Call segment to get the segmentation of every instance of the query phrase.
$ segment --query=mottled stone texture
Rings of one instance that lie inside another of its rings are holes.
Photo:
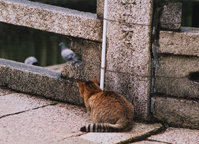
[[[180,32],[164,31],[160,31],[160,35],[159,42],[160,45],[159,50],[160,53],[169,53],[181,55],[188,55],[199,56],[199,29],[193,28],[182,28],[181,27]]]
[[[104,11],[104,0],[97,0],[97,14],[98,18],[103,19]]]
[[[154,109],[153,116],[159,120],[163,122],[165,122],[174,127],[179,127],[190,128],[199,129],[199,101],[197,100],[193,100],[179,99],[171,98],[164,96],[166,97],[153,97],[155,101],[154,105]]]
[[[0,104],[1,102],[0,109],[0,118],[5,116],[14,114],[30,110],[34,109],[39,108],[53,104],[56,104],[57,102],[44,99],[32,96],[25,94],[15,93],[11,93],[13,94],[10,94],[0,97]]]
[[[116,91],[116,92],[121,94],[126,97],[128,101],[129,101],[134,105],[135,115],[135,120],[141,120],[145,119],[142,117],[147,117],[148,115],[149,114],[145,111],[149,110],[149,106],[150,102],[149,98],[150,88],[150,77],[141,77],[132,75],[132,74],[107,71],[106,74],[107,78],[105,80],[106,85],[106,89]]]
[[[151,3],[154,1],[150,0],[108,0],[108,19],[113,20],[120,21],[128,23],[131,23],[145,25],[151,25],[152,17],[152,8],[153,4]]]
[[[152,0],[131,0],[133,1],[125,0],[108,0],[108,12],[107,35],[107,59],[106,63],[107,65],[106,72],[105,85],[105,89],[113,90],[125,96],[128,100],[134,104],[135,110],[135,116],[137,120],[149,120],[149,103],[150,87],[151,65],[150,45],[152,10]]]
[[[173,96],[180,97],[199,98],[199,90],[198,92],[199,87],[199,83],[189,80],[187,76],[191,72],[199,71],[199,58],[197,57],[169,56],[161,56],[159,60],[158,69],[157,67],[155,82],[155,89],[157,93],[162,93]]]
[[[99,81],[100,76],[100,72],[101,56],[101,43],[99,42],[95,42],[81,39],[75,38],[68,38],[67,41],[68,46],[76,53],[82,56],[82,62],[80,63],[76,63],[72,61],[65,64],[61,71],[61,76],[66,78],[70,78],[84,80],[92,80],[96,75]]]
[[[153,141],[164,142],[164,144],[166,143],[179,144],[197,144],[199,141],[199,131],[197,130],[186,129],[180,128],[175,128],[169,127],[171,128],[168,128],[165,132],[160,134],[154,135],[146,139]],[[148,144],[150,143],[145,143]],[[154,144],[156,144],[155,142]],[[158,142],[157,144],[159,144]],[[160,144],[162,144],[161,142]]]
[[[33,144],[50,144],[52,143],[57,144],[58,142],[68,138],[75,137],[79,137],[77,136],[81,135],[85,133],[79,131],[80,127],[87,124],[91,123],[91,121],[88,113],[86,113],[86,109],[82,107],[75,106],[75,105],[64,104],[60,104],[48,106],[14,115],[5,117],[0,119],[0,124],[1,130],[0,128],[1,143],[5,143],[14,144],[12,143],[22,144],[26,143]]]
[[[0,59],[0,71],[1,69],[0,78],[0,85],[2,86],[6,86],[14,90],[37,95],[45,96],[45,97],[57,100],[68,102],[73,104],[82,105],[83,103],[83,99],[79,96],[78,87],[75,81],[63,79],[60,76],[60,72],[55,71],[35,66],[28,65],[16,62]]]
[[[32,2],[24,0],[0,0],[0,21],[17,25],[30,27],[33,28],[47,31],[66,35],[88,39],[96,41],[101,41],[102,35],[102,22],[98,19],[96,14],[94,14],[72,10],[65,8],[58,7],[39,3]]]
[[[181,26],[182,9],[182,3],[180,2],[169,2],[169,3],[163,6],[163,10],[161,15],[160,18],[160,26],[165,29],[179,29]]]
[[[0,96],[8,95],[9,94],[13,93],[15,92],[8,89],[5,87],[1,87],[0,90]]]

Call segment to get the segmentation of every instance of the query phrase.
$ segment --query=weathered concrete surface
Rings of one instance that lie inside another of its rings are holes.
[[[197,100],[179,99],[174,98],[170,98],[165,96],[166,97],[153,97],[154,101],[155,100],[153,108],[154,109],[153,114],[154,117],[159,120],[163,122],[167,123],[172,126],[176,127],[180,127],[189,128],[199,129],[199,101]]]
[[[132,73],[135,75],[145,76],[149,76],[150,74],[151,63],[150,50],[150,40],[151,28],[147,26],[140,26],[123,23],[113,22],[108,22],[107,36],[109,43],[108,41],[107,56],[107,70],[115,71],[117,72]]]
[[[133,127],[132,131],[123,133],[97,133],[99,134],[92,133],[88,133],[84,135],[80,136],[80,137],[94,142],[101,143],[108,143],[106,144],[113,143],[118,143],[134,141],[138,140],[140,138],[144,138],[148,136],[146,135],[152,135],[155,131],[155,133],[159,131],[163,128],[161,124],[156,124],[150,125],[152,124],[147,124],[135,123],[135,125]]]
[[[57,64],[59,65],[46,66],[45,68],[58,71],[61,72],[62,67],[66,64]]]
[[[56,100],[64,101],[70,103],[79,105],[83,105],[83,100],[80,96],[79,94],[78,87],[75,81],[63,79],[60,76],[60,72],[55,71],[36,66],[26,65],[25,64],[7,60],[1,59],[0,60],[0,71],[1,69],[0,78],[0,85],[2,86],[6,86],[11,89],[16,90],[21,92],[30,93],[35,95],[39,95]]]
[[[80,136],[76,136],[76,137],[69,138],[62,140],[58,140],[60,141],[49,143],[52,144],[98,144],[100,143],[90,141],[79,137]]]
[[[73,136],[77,136],[83,134],[83,133],[79,131],[80,127],[85,124],[89,124],[91,122],[87,113],[85,113],[85,108],[71,105],[63,104],[57,104],[59,105],[52,106],[48,106],[23,113],[22,113],[15,115],[5,117],[0,119],[0,123],[1,131],[0,135],[1,139],[1,143],[16,143],[14,142],[21,143],[46,143],[55,142],[63,139],[72,137]]]
[[[113,90],[118,93],[123,95],[129,101],[133,104],[135,111],[135,116],[137,120],[142,120],[144,116],[145,119],[148,115],[149,114],[145,111],[149,110],[148,107],[150,103],[150,99],[149,99],[148,95],[150,92],[150,77],[140,77],[129,74],[117,72],[113,72],[110,71],[106,72],[106,74],[107,78],[105,79],[106,87],[107,90]]]
[[[84,133],[79,131],[80,127],[93,122],[90,119],[89,113],[87,113],[85,107],[77,106],[48,100],[24,94],[17,93],[7,94],[9,95],[0,96],[0,98],[6,98],[0,102],[4,104],[0,108],[2,111],[6,111],[11,112],[0,119],[0,143],[13,144],[13,143],[42,144],[50,143],[53,144],[62,144],[81,143],[85,144],[90,143],[90,144],[105,143],[120,143],[124,142],[135,141],[145,138],[162,130],[162,124],[149,124],[135,123],[132,130],[130,132],[118,133]],[[15,109],[15,113],[12,111],[8,111],[11,109]]]
[[[103,19],[104,11],[104,0],[97,0],[97,14],[98,18]]]
[[[184,129],[180,128],[182,129],[172,128],[171,127],[167,129],[166,132],[156,135],[152,136],[147,139],[152,140],[154,140],[166,143],[179,144],[198,144],[199,142],[199,131],[197,130]]]
[[[155,85],[155,89],[157,93],[161,93],[178,97],[180,97],[199,98],[199,90],[198,92],[199,87],[199,83],[189,80],[187,76],[191,72],[199,71],[199,58],[197,57],[192,57],[172,56],[161,56],[159,59],[158,67],[156,72]]]
[[[145,140],[143,141],[136,142],[134,143],[130,143],[133,144],[165,144],[165,142],[161,142],[150,140],[151,141]]]
[[[102,22],[98,19],[96,14],[94,14],[72,10],[65,8],[58,7],[39,3],[27,1],[25,0],[0,0],[0,21],[8,23],[17,25],[30,27],[33,28],[47,31],[66,35],[97,41],[101,41],[102,37]]]
[[[8,89],[5,87],[0,87],[0,96],[8,95],[9,94],[10,94],[15,92]]]
[[[25,94],[11,93],[13,94],[10,94],[3,96],[0,97],[0,104],[1,102],[0,109],[0,118],[3,117],[5,117],[7,115],[13,114],[29,110],[53,104],[55,104],[58,102],[47,100],[46,100],[39,98],[33,97],[29,95]]]
[[[159,51],[161,53],[167,53],[181,55],[188,55],[199,56],[199,29],[195,28],[182,28],[181,27],[180,32],[164,31],[160,31],[159,46],[160,44]]]
[[[127,0],[109,0],[108,3],[108,16],[107,16],[109,20],[119,21],[121,22],[145,25],[151,25],[152,19],[153,5],[153,1],[151,0],[135,0],[131,1]]]
[[[151,31],[152,7],[152,0],[121,1],[111,0],[108,3],[108,12],[107,33],[107,59],[106,63],[107,65],[106,69],[105,82],[105,89],[109,89],[117,92],[123,95],[130,101],[134,104],[135,109],[138,110],[135,115],[139,120],[149,120],[149,99],[150,91],[149,93],[150,85],[150,81],[151,69],[151,56],[150,52],[151,42],[150,44],[151,36]],[[129,77],[135,80],[135,81],[129,80]],[[139,85],[134,85],[136,83]],[[142,89],[144,91],[139,91]]]
[[[161,28],[168,29],[180,29],[181,25],[182,9],[182,3],[180,2],[169,2],[169,3],[163,6],[163,10],[161,15],[160,18],[160,24]]]

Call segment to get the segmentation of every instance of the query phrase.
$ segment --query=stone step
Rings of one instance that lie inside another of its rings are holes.
[[[33,95],[38,95],[46,97],[52,99],[66,102],[79,105],[83,105],[83,100],[80,96],[79,94],[78,87],[75,80],[70,80],[61,78],[60,76],[60,72],[40,67],[36,66],[28,65],[25,64],[12,61],[3,59],[0,59],[0,71],[1,69],[0,78],[0,86],[5,86],[13,90],[20,91],[20,92],[29,93]]]
[[[168,123],[170,126],[177,127],[182,127],[186,128],[199,129],[199,101],[197,100],[192,100],[176,98],[171,98],[165,95],[161,97],[158,97],[158,95],[155,95],[157,96],[152,98],[153,104],[153,116],[160,121],[164,123]]]
[[[188,77],[190,72],[194,72],[199,71],[199,57],[189,57],[175,56],[172,55],[168,56],[160,56],[157,69],[156,71],[155,84],[155,89],[157,93],[162,93],[167,95],[171,95],[176,97],[180,97],[199,98],[199,90],[198,92],[199,87],[199,83],[194,81],[189,80]]]
[[[160,31],[160,35],[159,42],[160,46],[159,49],[159,53],[167,53],[179,55],[188,55],[199,56],[199,49],[198,51],[199,43],[199,29],[197,28],[186,28],[184,27],[180,29],[180,32],[168,31]]]

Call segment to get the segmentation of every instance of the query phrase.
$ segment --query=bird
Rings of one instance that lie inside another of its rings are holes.
[[[38,61],[35,57],[31,56],[27,58],[26,59],[24,63],[26,64],[33,65],[38,65]]]
[[[81,61],[80,57],[79,57],[71,50],[67,47],[66,46],[62,41],[59,45],[60,47],[61,45],[61,54],[64,60],[67,62],[72,60],[73,61],[80,62]]]

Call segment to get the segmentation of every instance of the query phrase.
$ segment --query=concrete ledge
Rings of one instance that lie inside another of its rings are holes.
[[[153,116],[159,120],[166,123],[174,127],[179,127],[190,128],[199,129],[199,101],[197,100],[191,100],[181,99],[171,98],[164,96],[166,97],[153,97],[154,101],[154,109]]]
[[[37,29],[71,36],[76,37],[93,40],[96,41],[101,41],[102,35],[102,22],[98,19],[97,18],[97,14],[82,12],[65,8],[58,7],[40,3],[32,2],[24,0],[0,0],[0,21],[16,25],[25,26]]]
[[[64,101],[70,103],[79,105],[83,105],[83,100],[79,95],[78,88],[75,81],[62,79],[60,76],[60,72],[55,71],[39,67],[16,62],[2,59],[0,59],[0,86],[7,86],[7,87],[21,92],[30,93],[35,95],[39,95],[56,100]]]
[[[160,31],[160,37],[159,42],[160,46],[159,49],[159,53],[168,53],[182,55],[188,55],[199,56],[199,29],[195,28],[183,28],[179,29],[181,30],[180,32],[166,31]]]

